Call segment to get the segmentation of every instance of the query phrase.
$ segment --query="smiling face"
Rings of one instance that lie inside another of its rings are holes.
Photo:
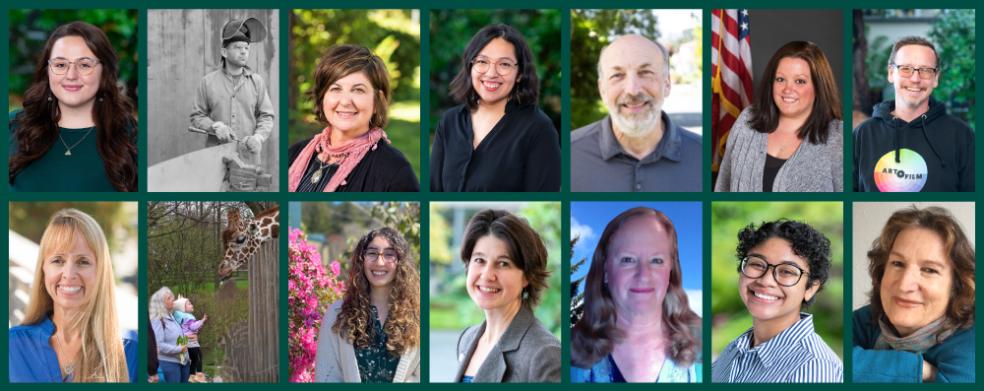
[[[187,301],[186,302],[184,312],[191,313],[195,312],[194,311],[194,308],[193,303],[189,300]]]
[[[477,240],[468,264],[466,289],[469,295],[476,304],[484,310],[497,310],[504,309],[514,306],[518,307],[521,301],[522,291],[528,284],[522,269],[512,259],[506,242],[492,235],[487,235]]]
[[[79,232],[75,232],[72,242],[53,251],[44,257],[42,266],[46,291],[52,299],[55,307],[65,310],[76,310],[81,308],[91,297],[92,292],[96,289],[97,261],[96,255],[87,243],[84,236]]]
[[[673,267],[672,248],[669,236],[662,224],[653,216],[641,216],[627,220],[612,237],[607,250],[608,257],[605,266],[609,292],[612,296],[618,316],[635,316],[659,313],[662,309],[662,304],[668,288],[670,273]]]
[[[519,70],[515,48],[513,44],[502,38],[495,38],[488,43],[479,53],[473,61],[471,72],[472,87],[478,94],[482,103],[491,104],[502,102],[508,98],[517,81]],[[488,63],[488,68],[483,72],[479,72],[480,62]],[[511,67],[498,65],[496,64],[508,63],[514,65]],[[500,68],[511,68],[509,71]]]
[[[805,274],[810,272],[807,260],[795,254],[789,241],[776,237],[771,237],[748,251],[748,257],[765,260],[769,265],[788,264],[795,265],[805,272],[795,285],[788,287],[780,285],[776,282],[774,275],[774,269],[770,268],[765,274],[758,278],[750,278],[739,272],[739,293],[743,302],[756,323],[757,328],[760,324],[768,325],[779,330],[783,330],[799,320],[799,314],[803,303],[811,299],[818,289],[820,285],[815,283],[808,287],[809,276]]]
[[[48,61],[63,60],[73,62],[63,75],[57,75],[49,64],[48,70],[49,88],[57,99],[60,105],[74,108],[91,106],[95,100],[98,93],[102,75],[102,66],[94,53],[87,45],[84,39],[78,36],[66,36],[56,40],[52,48]],[[88,75],[83,75],[78,64],[79,59],[89,59],[97,63]]]
[[[904,337],[945,315],[953,283],[953,265],[946,253],[943,241],[937,233],[924,228],[908,228],[898,234],[890,252],[880,286],[881,304],[890,322]]]
[[[246,67],[249,56],[250,47],[248,42],[242,41],[238,41],[230,43],[221,49],[221,56],[230,64],[239,67]]]
[[[599,60],[599,92],[612,118],[616,130],[631,136],[640,137],[648,134],[655,130],[661,115],[661,108],[665,98],[670,92],[669,70],[665,68],[666,61],[660,48],[654,43],[643,37],[631,35],[618,38],[604,50]]]
[[[383,235],[376,235],[366,248],[366,252],[363,256],[364,268],[364,274],[372,287],[385,287],[390,285],[396,277],[396,264],[399,260],[396,257],[397,252]],[[377,259],[373,261],[369,260],[366,254],[377,254]]]
[[[888,66],[888,81],[893,84],[896,98],[896,105],[903,105],[912,110],[920,110],[924,112],[928,110],[928,102],[933,90],[938,86],[939,74],[934,75],[931,79],[921,79],[917,72],[913,72],[908,78],[902,77],[894,66]],[[937,59],[932,49],[926,46],[913,44],[900,47],[895,54],[894,64],[910,66],[916,68],[937,68]]]
[[[806,119],[811,113],[815,98],[815,91],[809,64],[804,59],[793,57],[785,57],[779,61],[773,81],[773,99],[782,117],[799,118]]]
[[[368,131],[371,118],[374,112],[374,89],[369,79],[364,72],[355,72],[336,81],[326,90],[322,103],[324,113],[333,130],[356,136]]]

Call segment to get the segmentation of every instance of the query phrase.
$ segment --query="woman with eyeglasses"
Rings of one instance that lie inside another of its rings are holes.
[[[419,382],[420,309],[419,276],[409,245],[400,233],[388,226],[371,231],[361,238],[352,253],[344,299],[335,303],[325,312],[319,331],[315,372],[315,382],[388,383]]]
[[[104,192],[137,190],[137,122],[133,115],[133,104],[118,88],[118,58],[106,34],[96,26],[79,21],[59,26],[49,37],[36,65],[32,83],[24,94],[23,109],[9,113],[9,156],[8,179],[11,191],[69,191]]]
[[[739,288],[739,295],[753,320],[753,327],[727,345],[712,366],[712,381],[716,383],[809,382],[841,382],[843,377],[842,361],[814,330],[813,315],[802,311],[812,303],[827,280],[830,266],[830,240],[806,223],[781,219],[759,225],[749,225],[738,234],[739,243],[737,247]]]
[[[448,110],[438,124],[431,151],[430,164],[431,190],[437,192],[555,192],[560,190],[560,157],[559,136],[550,119],[538,108],[539,86],[532,52],[521,34],[513,27],[503,24],[485,26],[469,42],[462,57],[461,69],[451,83],[451,94],[459,105]]]

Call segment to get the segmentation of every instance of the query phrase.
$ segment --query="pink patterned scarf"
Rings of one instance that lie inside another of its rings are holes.
[[[330,139],[332,128],[328,126],[308,143],[290,166],[288,172],[288,184],[290,192],[295,192],[299,185],[305,173],[313,155],[317,152],[319,161],[326,162],[332,157],[341,158],[338,168],[323,190],[325,192],[334,192],[338,187],[347,183],[346,178],[370,150],[375,150],[379,141],[384,139],[387,143],[391,143],[385,132],[380,128],[370,129],[367,133],[340,146],[330,146]]]

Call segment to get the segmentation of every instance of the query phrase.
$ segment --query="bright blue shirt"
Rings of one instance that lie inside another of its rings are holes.
[[[814,331],[811,314],[801,313],[800,320],[771,339],[754,347],[750,344],[753,333],[751,328],[733,341],[724,349],[719,357],[712,365],[712,383],[762,383],[766,382],[807,383],[843,382],[843,369],[841,360]]]
[[[56,354],[49,341],[56,329],[50,318],[46,317],[42,322],[32,325],[23,325],[14,327],[9,330],[9,382],[14,383],[31,382],[29,383],[59,383],[63,382],[59,365]],[[129,330],[123,337],[123,343],[130,383],[135,383],[137,378],[138,339],[135,331]]]

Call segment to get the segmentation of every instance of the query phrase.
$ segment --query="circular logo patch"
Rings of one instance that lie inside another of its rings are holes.
[[[919,192],[924,186],[928,178],[928,170],[924,158],[916,152],[910,149],[902,148],[900,152],[900,162],[896,162],[894,149],[880,158],[874,169],[874,176],[875,184],[881,192]]]

